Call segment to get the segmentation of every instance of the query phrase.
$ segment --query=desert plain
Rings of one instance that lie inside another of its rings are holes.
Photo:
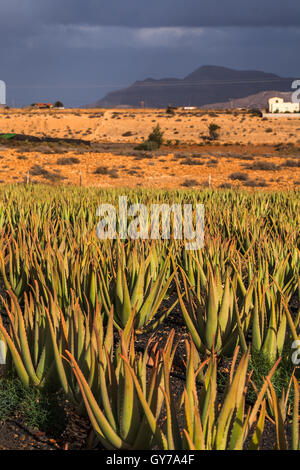
[[[205,110],[176,110],[174,114],[167,114],[165,109],[67,109],[63,110],[1,109],[0,114],[0,134],[12,133],[41,138],[40,142],[0,140],[0,180],[2,184],[11,183],[36,182],[89,186],[106,188],[113,187],[137,187],[170,189],[210,187],[214,189],[236,187],[252,190],[259,188],[270,190],[298,189],[300,184],[300,117],[263,118],[250,111],[236,110],[221,111]],[[137,145],[147,140],[148,135],[158,123],[163,133],[164,144],[156,151],[137,150]],[[217,140],[208,140],[210,123],[219,126]],[[68,142],[48,142],[42,140],[49,138],[68,139]]]

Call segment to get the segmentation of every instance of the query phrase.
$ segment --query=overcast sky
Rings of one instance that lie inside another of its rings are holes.
[[[61,100],[71,106],[88,104],[96,101],[112,90],[146,78],[183,77],[202,65],[219,65],[242,69],[255,69],[300,78],[300,0],[0,0],[0,78],[7,83],[7,100],[9,104],[21,105],[33,102]]]

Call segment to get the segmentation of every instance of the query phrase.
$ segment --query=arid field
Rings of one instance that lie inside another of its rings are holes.
[[[210,184],[212,188],[236,186],[247,188],[286,189],[297,188],[300,182],[300,119],[290,117],[265,119],[250,113],[239,111],[214,112],[205,110],[187,111],[177,110],[174,115],[168,115],[165,110],[132,109],[116,110],[77,110],[3,110],[0,114],[0,132],[22,134],[43,138],[78,139],[88,141],[89,145],[72,143],[22,142],[2,142],[0,148],[0,179],[2,183],[32,181],[104,187],[120,187],[173,188],[206,186]],[[136,150],[136,145],[146,140],[149,134],[158,123],[163,133],[164,144],[159,150],[151,152]],[[207,141],[209,124],[216,124],[220,127],[217,141]]]

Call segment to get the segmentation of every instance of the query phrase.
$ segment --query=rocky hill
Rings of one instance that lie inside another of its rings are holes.
[[[229,68],[214,66],[202,66],[182,79],[168,78],[157,80],[150,78],[143,81],[138,81],[127,88],[116,91],[110,93],[93,105],[97,107],[139,107],[143,101],[146,107],[154,107],[163,108],[169,105],[178,106],[203,106],[218,103],[229,103],[230,100],[237,100],[255,95],[261,92],[277,90],[277,92],[291,92],[291,84],[294,78],[284,78],[274,74],[251,70],[247,71],[234,70]]]
[[[210,109],[238,109],[236,108],[251,109],[256,108],[263,109],[268,107],[268,100],[273,97],[278,97],[282,98],[286,101],[291,101],[292,97],[292,92],[283,92],[276,90],[270,91],[265,91],[254,94],[243,98],[235,99],[231,99],[225,102],[221,103],[214,103],[207,105],[202,106],[203,108]]]

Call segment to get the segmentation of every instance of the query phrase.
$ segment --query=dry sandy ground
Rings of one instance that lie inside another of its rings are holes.
[[[210,123],[215,123],[220,126],[220,143],[261,144],[268,144],[289,143],[300,144],[300,114],[298,119],[289,117],[266,119],[239,113],[227,114],[223,112],[195,111],[191,112],[178,110],[174,116],[169,117],[164,110],[135,110],[69,110],[59,111],[55,110],[47,111],[1,111],[0,116],[0,132],[10,132],[30,134],[41,136],[84,138],[88,140],[100,140],[104,142],[140,142],[147,137],[155,125],[159,124],[164,132],[164,139],[174,141],[178,140],[182,143],[197,144],[203,141],[203,137],[208,134],[208,127]],[[126,132],[131,132],[133,136],[124,136]]]
[[[286,166],[287,159],[299,162],[300,154],[300,119],[292,119],[288,117],[281,119],[263,120],[258,117],[238,113],[232,114],[208,112],[177,112],[175,116],[170,117],[162,110],[80,110],[50,111],[16,111],[10,110],[0,112],[0,132],[4,133],[8,132],[23,133],[38,136],[78,138],[104,143],[138,143],[145,139],[154,126],[158,123],[163,131],[165,141],[171,141],[171,145],[164,147],[148,156],[138,155],[135,151],[107,153],[82,151],[76,148],[55,153],[36,151],[0,147],[0,179],[2,183],[21,182],[26,179],[29,171],[31,181],[54,181],[58,183],[103,187],[132,187],[163,188],[196,187],[208,184],[210,180],[213,188],[228,184],[250,188],[258,186],[242,180],[248,177],[253,182],[266,181],[261,185],[269,189],[291,189],[300,187],[300,166]],[[203,137],[208,135],[208,125],[213,122],[220,126],[220,138],[217,145],[203,145]],[[249,169],[258,160],[275,164],[275,169]],[[33,165],[38,165],[47,171],[49,175],[31,175]],[[60,158],[74,157],[78,159],[76,163],[65,165],[57,163]],[[274,146],[280,144],[294,144],[289,151],[279,151]],[[236,181],[231,175],[237,171],[247,175]],[[59,175],[65,179],[51,178],[53,174]],[[94,171],[101,166],[99,175]],[[131,136],[123,136],[128,132],[132,132]]]

